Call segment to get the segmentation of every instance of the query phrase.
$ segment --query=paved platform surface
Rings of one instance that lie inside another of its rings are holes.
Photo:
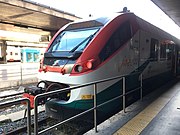
[[[159,89],[156,90],[143,98],[143,102],[139,101],[126,108],[126,114],[122,111],[113,116],[109,119],[97,126],[98,131],[99,132],[95,133],[94,129],[93,129],[86,133],[86,135],[92,134],[105,135],[112,135],[110,134],[119,135],[140,135],[138,134],[145,135],[180,135],[180,83],[179,78],[178,80],[170,82],[171,83],[165,85]]]
[[[180,135],[180,90],[179,90],[169,101],[165,106],[156,116],[148,125],[141,133],[141,135]],[[180,89],[180,86],[179,84],[177,88],[178,89]]]

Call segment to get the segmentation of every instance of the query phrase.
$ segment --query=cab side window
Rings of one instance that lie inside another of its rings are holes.
[[[128,41],[131,37],[131,27],[129,22],[128,21],[124,23],[112,34],[112,35],[100,53],[99,56],[102,61],[104,61],[116,51]]]

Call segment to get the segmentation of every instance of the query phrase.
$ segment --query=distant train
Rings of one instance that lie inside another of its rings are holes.
[[[20,62],[21,60],[21,51],[19,47],[9,46],[7,46],[6,54],[6,58],[8,62]]]
[[[6,56],[7,62],[21,62],[19,61],[26,62],[39,62],[42,57],[43,57],[45,50],[45,48],[35,48],[23,47],[7,46],[6,54],[7,54]]]
[[[79,21],[80,22],[73,22],[68,24],[59,30],[53,38],[47,49],[41,64],[38,77],[46,84],[47,91],[74,86],[107,78],[123,75],[129,75],[126,79],[126,87],[127,91],[138,86],[140,74],[143,74],[143,88],[146,92],[147,89],[154,88],[180,74],[180,40],[158,28],[138,17],[132,13],[128,12],[126,13],[119,13],[111,16]],[[46,103],[46,111],[49,116],[56,118],[63,119],[69,117],[93,106],[93,85],[85,88],[82,88],[64,93],[57,98],[51,100]],[[115,80],[104,83],[97,86],[97,100],[98,104],[108,100],[121,94],[122,94],[122,80]],[[106,114],[120,108],[121,99],[115,101],[98,109],[99,114]],[[127,101],[137,98],[137,92],[134,92],[127,97]]]

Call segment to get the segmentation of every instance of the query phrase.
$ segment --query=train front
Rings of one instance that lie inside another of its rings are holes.
[[[82,55],[95,37],[99,30],[102,28],[103,24],[95,20],[91,20],[89,21],[85,21],[81,22],[71,23],[59,30],[50,43],[48,48],[45,53],[39,69],[38,79],[45,84],[40,87],[45,87],[46,91],[51,91],[78,85],[85,83],[86,74],[83,74],[84,71],[91,70],[93,61],[87,57],[87,60],[82,63],[78,63],[82,57]],[[93,95],[92,90],[82,89],[84,88],[80,88],[72,91],[63,92],[65,93],[60,94],[46,103],[46,112],[49,116],[60,119],[64,119],[76,114],[85,109],[91,107],[92,103],[88,98],[92,100],[92,97],[88,97],[89,95]],[[87,100],[81,100],[85,98]]]

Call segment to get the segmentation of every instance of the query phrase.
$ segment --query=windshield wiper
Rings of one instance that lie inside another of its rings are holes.
[[[64,36],[65,32],[61,34],[55,39],[55,43],[54,41],[51,46],[54,46],[55,45],[60,43],[61,42],[61,38]],[[55,50],[57,50],[58,46],[56,46]],[[50,47],[49,51],[50,49],[52,52],[52,47]],[[58,39],[57,40],[57,38],[58,38]]]
[[[69,51],[69,53],[72,53],[85,42],[88,40],[90,41],[90,38],[91,40],[94,34],[92,34],[86,38],[72,49],[72,50]],[[87,43],[88,43],[88,42],[87,41]]]

